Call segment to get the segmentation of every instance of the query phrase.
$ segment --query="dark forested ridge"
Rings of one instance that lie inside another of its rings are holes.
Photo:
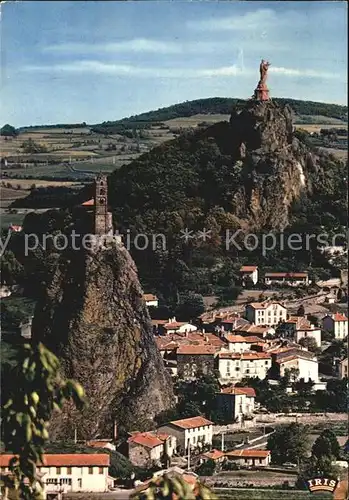
[[[165,121],[176,118],[183,117],[189,117],[198,114],[230,114],[233,107],[245,106],[246,100],[236,98],[214,97],[187,101],[144,113],[120,120],[117,122],[137,121],[154,122]],[[281,105],[289,105],[297,115],[318,115],[345,120],[347,115],[347,106],[309,101],[298,100],[287,98],[276,98],[272,100]],[[112,122],[103,122],[106,123],[114,123]]]
[[[89,125],[85,122],[73,124],[64,124],[33,126],[23,127],[17,130],[47,128],[77,128],[90,127],[99,129],[103,126],[108,127],[125,124],[129,127],[132,123],[137,124],[137,128],[141,128],[141,123],[148,122],[161,122],[176,118],[185,117],[189,117],[198,114],[230,114],[233,108],[243,106],[247,101],[238,98],[216,97],[211,98],[197,99],[180,103],[135,115],[115,121],[106,121],[97,124]],[[347,106],[325,103],[299,100],[288,98],[274,98],[273,101],[281,105],[289,104],[293,110],[298,115],[317,115],[344,120],[347,119],[348,110]]]

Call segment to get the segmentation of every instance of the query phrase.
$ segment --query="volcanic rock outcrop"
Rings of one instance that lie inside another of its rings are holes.
[[[292,111],[287,105],[283,108],[271,101],[258,102],[252,101],[239,113],[233,113],[230,120],[232,147],[232,156],[241,166],[241,185],[234,196],[235,214],[242,218],[248,218],[249,227],[253,229],[284,229],[288,223],[289,209],[294,199],[298,197],[302,190],[306,192],[311,188],[306,174],[310,158],[305,147],[293,136]]]
[[[111,437],[114,421],[129,429],[142,428],[142,423],[153,419],[156,414],[170,407],[173,399],[171,382],[165,370],[161,356],[154,342],[151,324],[142,294],[135,265],[126,249],[113,239],[90,250],[67,250],[61,254],[54,272],[37,307],[33,323],[33,339],[41,341],[58,355],[65,376],[79,381],[85,389],[89,404],[82,414],[67,405],[62,414],[55,415],[51,425],[53,437],[72,438],[75,427],[78,432],[78,438]]]

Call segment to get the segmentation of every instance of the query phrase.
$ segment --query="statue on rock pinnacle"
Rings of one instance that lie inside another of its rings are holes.
[[[262,59],[261,63],[260,64],[260,79],[254,93],[254,99],[258,100],[259,101],[265,101],[269,100],[269,89],[268,89],[266,84],[267,74],[270,64],[269,62]]]

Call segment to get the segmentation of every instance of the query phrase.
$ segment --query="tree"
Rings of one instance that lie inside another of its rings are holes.
[[[303,304],[301,304],[298,309],[297,312],[297,316],[302,316],[302,318],[305,314],[305,309]]]
[[[179,400],[177,407],[178,413],[180,413],[181,417],[189,417],[201,414],[205,415],[209,419],[215,410],[216,395],[220,389],[218,381],[213,375],[198,375],[196,380],[187,381],[179,380],[175,386],[175,391],[178,396]]]
[[[9,467],[11,475],[4,479],[5,485],[18,491],[21,499],[30,500],[43,497],[40,482],[36,476],[36,465],[42,463],[43,458],[44,444],[49,440],[48,425],[54,410],[60,410],[66,400],[72,399],[78,408],[82,408],[84,404],[84,392],[81,386],[73,381],[62,378],[58,359],[43,344],[39,343],[33,347],[28,344],[21,345],[17,351],[13,350],[2,351],[2,416],[2,440],[4,444],[5,451],[14,455]]]
[[[308,432],[307,428],[301,424],[293,423],[287,426],[277,428],[273,434],[268,439],[267,447],[271,452],[273,463],[282,464],[286,462],[299,463],[303,462],[307,455],[309,447]]]
[[[338,442],[337,438],[334,432],[329,429],[325,429],[316,440],[313,445],[312,450],[312,455],[318,458],[325,456],[334,457],[338,460],[340,453],[340,446]]]
[[[17,136],[18,133],[16,129],[12,126],[8,124],[6,124],[1,128],[0,133],[1,136],[9,137],[13,137]]]
[[[176,310],[176,315],[184,320],[191,320],[196,318],[204,312],[205,308],[203,299],[202,295],[194,293],[189,293],[180,298],[180,302]]]
[[[196,471],[197,474],[201,476],[212,476],[215,472],[216,468],[216,464],[214,460],[213,459],[210,459],[206,460],[200,465]]]
[[[316,341],[313,337],[304,337],[299,340],[299,344],[304,347],[305,347],[311,352],[317,353],[321,352],[321,348],[320,350],[319,348]]]
[[[319,458],[312,456],[304,463],[300,471],[297,481],[296,486],[301,488],[305,488],[307,480],[312,479],[316,477],[323,477],[337,479],[339,476],[339,470],[337,466],[333,464],[333,457],[324,455]]]

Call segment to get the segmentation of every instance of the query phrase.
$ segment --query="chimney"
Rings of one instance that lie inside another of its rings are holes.
[[[185,330],[185,337],[188,338],[188,330]]]
[[[205,335],[204,338],[205,342],[209,342],[207,341],[209,340],[207,335]]]

